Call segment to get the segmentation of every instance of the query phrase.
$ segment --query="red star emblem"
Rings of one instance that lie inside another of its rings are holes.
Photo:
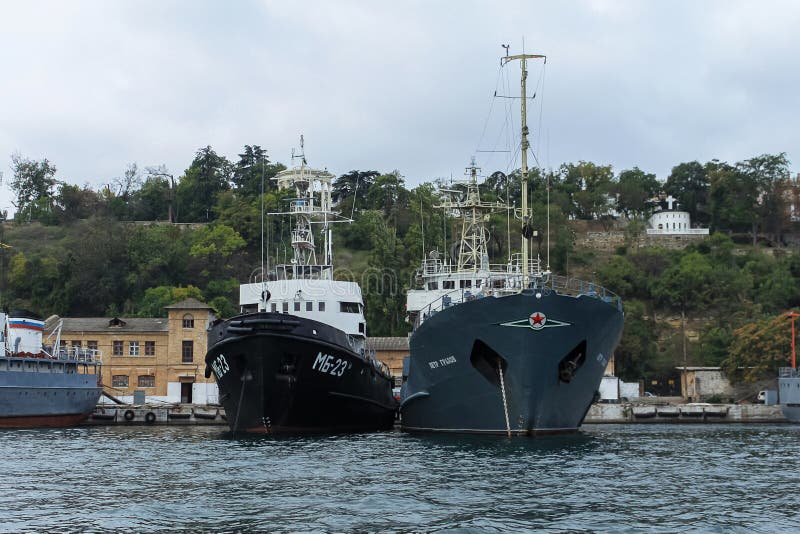
[[[546,322],[546,316],[540,312],[536,312],[529,316],[529,322],[531,327],[536,330],[540,329],[544,327]]]

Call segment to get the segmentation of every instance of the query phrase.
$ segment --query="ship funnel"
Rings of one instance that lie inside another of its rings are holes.
[[[46,323],[30,312],[18,311],[9,313],[8,322],[8,339],[14,340],[14,351],[21,354],[40,355],[42,351],[42,336],[45,324]]]

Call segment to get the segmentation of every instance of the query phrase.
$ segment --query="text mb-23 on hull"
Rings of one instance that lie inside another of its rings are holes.
[[[408,431],[425,431],[529,435],[572,432],[579,428],[595,396],[608,362],[620,338],[624,321],[621,300],[608,290],[594,284],[555,275],[528,254],[532,215],[527,204],[527,154],[529,147],[525,116],[527,60],[544,56],[524,55],[503,57],[503,64],[519,59],[522,69],[522,125],[520,152],[522,159],[522,210],[516,210],[506,202],[487,202],[480,199],[477,168],[473,163],[459,189],[447,191],[439,207],[462,220],[461,238],[453,261],[436,253],[425,259],[417,277],[422,287],[407,292],[407,311],[415,329],[410,339],[410,356],[404,363],[404,380],[401,399],[401,428]],[[503,264],[490,264],[487,252],[488,232],[484,223],[491,212],[505,210],[522,218],[522,253],[511,254]]]
[[[231,430],[254,433],[370,431],[388,429],[393,426],[396,410],[388,368],[376,360],[366,347],[366,328],[360,287],[354,282],[333,280],[332,249],[330,223],[335,222],[331,206],[331,174],[326,171],[309,169],[303,159],[300,166],[279,173],[275,178],[281,190],[293,190],[296,197],[289,199],[289,213],[297,223],[291,231],[294,256],[291,263],[278,265],[269,280],[241,285],[240,304],[245,313],[213,325],[210,330],[206,374],[214,373]],[[317,263],[312,224],[321,224],[325,243],[323,263]]]

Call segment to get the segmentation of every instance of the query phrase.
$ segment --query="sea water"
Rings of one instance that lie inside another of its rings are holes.
[[[304,437],[233,438],[224,427],[134,426],[81,427],[73,429],[0,431],[0,531],[478,531],[635,531],[672,532],[783,531],[800,529],[800,425],[672,425],[586,426],[580,435],[531,439],[523,438],[409,435],[395,431],[384,433]]]

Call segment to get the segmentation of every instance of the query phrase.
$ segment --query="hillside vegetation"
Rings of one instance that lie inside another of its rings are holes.
[[[800,305],[800,254],[792,246],[798,230],[794,212],[799,185],[790,176],[785,154],[759,156],[733,165],[717,161],[680,163],[664,182],[637,168],[614,173],[611,167],[587,162],[565,164],[547,173],[533,171],[529,178],[534,215],[529,224],[539,231],[531,249],[546,254],[545,198],[550,183],[550,262],[554,272],[598,280],[625,299],[626,323],[622,342],[616,354],[618,374],[627,379],[655,379],[669,375],[677,365],[722,365],[735,375],[740,367],[748,367],[747,380],[786,363],[790,344],[788,323],[781,314]],[[163,169],[140,171],[135,164],[100,191],[68,184],[56,178],[56,167],[48,160],[32,161],[15,154],[11,186],[16,198],[17,216],[2,225],[1,277],[3,306],[69,316],[163,316],[163,305],[191,295],[211,304],[221,316],[235,315],[239,284],[253,279],[261,263],[261,211],[278,212],[287,193],[277,190],[272,177],[286,167],[270,161],[262,147],[247,144],[234,162],[205,147],[197,151],[192,165],[176,178]],[[455,190],[462,186],[433,181],[408,189],[400,172],[351,171],[336,178],[333,197],[341,214],[354,216],[354,223],[334,225],[336,275],[362,283],[370,335],[407,335],[404,291],[414,284],[414,272],[426,251],[453,255],[459,229],[437,206],[439,185]],[[711,227],[711,237],[681,250],[638,247],[646,219],[665,195],[672,195],[696,222]],[[521,222],[498,212],[488,219],[490,256],[502,262],[520,247]],[[613,252],[577,247],[575,232],[584,221],[625,228],[627,243]],[[482,198],[520,204],[520,178],[517,172],[488,174],[481,185]],[[292,256],[288,248],[289,222],[273,215],[265,218],[266,261],[272,265]]]

